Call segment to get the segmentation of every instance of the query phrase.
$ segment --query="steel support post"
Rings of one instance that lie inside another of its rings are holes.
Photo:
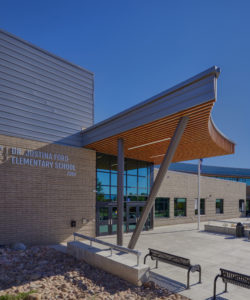
[[[156,196],[158,192],[164,177],[166,174],[169,166],[173,158],[182,136],[187,124],[188,120],[188,116],[183,116],[180,120],[178,124],[169,146],[162,162],[159,170],[150,192],[147,202],[139,219],[128,246],[129,249],[134,249],[144,225],[153,206],[155,201]]]
[[[124,205],[124,144],[123,139],[119,138],[118,141],[118,154],[117,158],[118,162],[117,186],[117,216],[118,214],[117,223],[117,245],[123,246],[123,225]]]
[[[199,158],[198,167],[198,196],[197,201],[198,217],[198,230],[200,230],[200,180],[201,164],[202,160],[200,159]]]

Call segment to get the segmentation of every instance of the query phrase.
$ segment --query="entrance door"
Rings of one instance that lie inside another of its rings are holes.
[[[109,203],[97,202],[96,217],[96,234],[97,236],[104,235],[110,235],[116,233],[117,229],[117,203]]]
[[[145,207],[145,202],[127,202],[126,205],[126,213],[127,217],[126,222],[126,232],[130,232],[134,230],[142,212],[144,205]],[[144,230],[149,230],[147,229],[152,228],[151,223],[151,212],[144,226]]]
[[[117,233],[117,202],[97,202],[96,211],[96,236],[105,235],[109,235]],[[124,220],[123,224],[124,228],[124,232],[132,232],[135,228],[141,214],[144,206],[145,206],[145,202],[138,202],[133,201],[129,202],[124,202]],[[152,212],[151,212],[145,225],[143,230],[147,230],[152,227]]]

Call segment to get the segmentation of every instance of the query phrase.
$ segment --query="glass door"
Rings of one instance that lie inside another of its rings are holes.
[[[104,235],[108,235],[115,234],[117,230],[117,204],[115,203],[109,203],[97,202],[96,213],[96,234],[97,236]]]

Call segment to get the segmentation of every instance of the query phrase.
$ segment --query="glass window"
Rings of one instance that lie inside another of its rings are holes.
[[[244,199],[240,199],[239,202],[239,212],[244,212]]]
[[[124,198],[129,199],[125,196],[133,196],[138,202],[139,196],[141,202],[143,198],[147,197],[150,189],[149,183],[151,174],[150,173],[151,163],[129,159],[125,159],[124,166]],[[108,195],[110,201],[116,201],[117,189],[117,157],[111,155],[107,155],[100,153],[96,153],[96,166],[97,170],[96,174],[96,178],[97,201],[107,201],[104,195]]]
[[[137,189],[135,188],[127,187],[127,193],[128,197],[130,195],[137,195]]]
[[[246,214],[248,215],[250,212],[250,200],[246,200]]]
[[[111,200],[111,198],[109,194],[104,195],[106,194],[97,194],[97,201],[106,202],[110,202]]]
[[[126,164],[126,166],[127,174],[132,175],[137,175],[137,161],[129,159],[127,159]]]
[[[133,201],[137,201],[137,196],[135,196],[129,195],[131,196],[127,196],[127,200],[128,202]]]
[[[162,217],[167,218],[169,217],[169,198],[156,198],[155,203],[155,217],[158,218]]]
[[[118,167],[117,157],[113,156],[110,156],[110,168],[113,173],[117,173],[117,165]]]
[[[117,195],[117,187],[113,187],[112,185],[111,190],[111,194],[116,195]]]
[[[111,193],[110,198],[110,200],[114,202],[117,201],[117,195],[112,195]]]
[[[105,186],[99,185],[98,188],[97,193],[100,194],[110,194],[110,187],[109,186]]]
[[[129,187],[133,187],[137,188],[137,176],[133,176],[127,175],[127,186]]]
[[[247,178],[246,180],[246,184],[249,185],[250,185],[250,178]]]
[[[149,197],[145,196],[138,196],[138,201],[147,201],[147,198]]]
[[[138,177],[138,185],[139,187],[147,189],[147,177],[146,176],[144,177]]]
[[[107,207],[101,207],[99,211],[99,219],[100,221],[107,220],[108,220],[108,212],[109,214],[108,209]]]
[[[175,198],[174,201],[174,216],[186,216],[186,198]]]
[[[117,174],[115,174],[111,173],[111,185],[113,186],[117,186]]]
[[[104,198],[104,194],[97,194],[96,199],[97,197],[97,201],[101,201],[101,202],[105,201]]]
[[[139,188],[138,191],[138,195],[142,195],[147,196],[148,195],[147,190],[148,189],[143,188]]]
[[[216,199],[216,214],[223,214],[223,199]]]
[[[147,177],[147,163],[139,161],[138,164],[138,175],[141,176]]]
[[[110,185],[110,173],[102,172],[98,171],[97,174],[97,182],[101,184],[102,185]]]
[[[201,198],[200,201],[200,215],[205,215],[205,199]],[[195,215],[199,214],[198,213],[198,209],[197,206],[198,200],[196,199],[195,211]]]
[[[97,153],[96,158],[96,168],[97,170],[108,171],[110,168],[110,156],[108,155],[103,154],[99,153]]]

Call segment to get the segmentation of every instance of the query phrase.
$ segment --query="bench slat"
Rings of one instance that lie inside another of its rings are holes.
[[[149,248],[149,255],[153,258],[151,259],[156,259],[160,261],[165,262],[167,261],[170,264],[176,265],[184,268],[188,268],[191,266],[190,261],[190,260],[185,258],[174,255],[160,251],[153,249]]]
[[[232,283],[232,284],[244,287],[250,289],[250,276],[238,273],[228,270],[224,269],[220,269],[221,273],[221,275],[223,282],[225,282]]]

